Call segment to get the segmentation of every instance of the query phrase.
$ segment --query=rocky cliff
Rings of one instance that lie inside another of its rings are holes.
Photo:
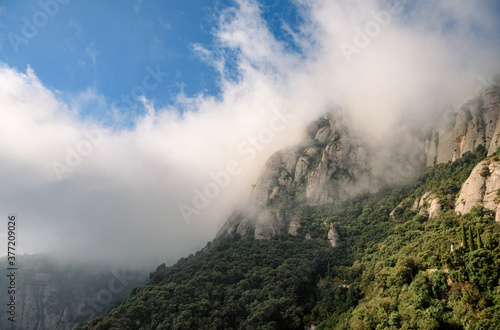
[[[434,121],[436,124],[424,140],[428,166],[432,166],[438,163],[452,161],[462,156],[465,152],[474,150],[479,145],[484,145],[488,151],[488,155],[493,154],[500,146],[500,85],[495,85],[490,88],[485,89],[476,97],[466,102],[455,110],[451,110],[440,112]]]
[[[310,205],[319,205],[332,202],[339,198],[345,198],[353,194],[349,191],[355,186],[353,181],[369,183],[372,179],[365,150],[361,142],[351,134],[343,115],[340,111],[329,114],[313,123],[307,128],[305,141],[303,145],[289,148],[278,152],[271,156],[264,167],[254,188],[253,195],[254,202],[260,206],[265,204],[293,186],[303,186],[305,194],[305,202]]]
[[[146,282],[148,275],[142,272],[120,269],[114,269],[101,265],[89,265],[65,263],[61,263],[45,255],[26,255],[16,257],[18,265],[15,280],[15,324],[7,319],[10,295],[7,288],[11,285],[9,278],[4,275],[0,278],[0,312],[2,316],[0,320],[0,329],[47,330],[61,329],[59,330],[71,329],[79,322],[87,322],[99,315],[111,306],[115,300],[128,294],[133,288]],[[4,257],[0,262],[0,268],[7,270],[7,261]]]
[[[458,198],[457,199],[455,207],[456,212],[463,213],[461,214],[469,213],[473,207],[479,205],[496,212],[496,221],[500,223],[500,157],[496,156],[478,164],[473,170],[467,181],[463,185]]]
[[[365,191],[376,191],[381,184],[379,179],[372,173],[370,166],[370,156],[363,141],[352,134],[349,129],[344,115],[339,111],[325,116],[310,124],[306,130],[303,144],[278,151],[268,159],[252,191],[252,197],[246,209],[237,211],[231,216],[220,230],[218,236],[236,233],[243,235],[251,234],[256,239],[267,239],[279,233],[287,233],[293,235],[299,235],[301,224],[300,216],[290,211],[289,203],[300,203],[313,206],[331,203],[337,200],[343,200]],[[332,226],[328,238],[333,246],[338,243],[338,235]]]
[[[300,235],[303,220],[292,205],[297,204],[317,206],[344,200],[365,192],[374,192],[384,186],[396,183],[402,178],[408,178],[420,167],[456,160],[469,151],[475,150],[479,145],[483,145],[491,156],[500,146],[500,86],[496,85],[482,91],[478,96],[464,103],[455,111],[443,111],[438,114],[427,134],[417,132],[410,138],[413,142],[410,147],[403,141],[394,141],[392,145],[374,146],[353,133],[346,115],[341,111],[330,113],[310,124],[306,130],[304,143],[281,150],[272,155],[266,163],[253,189],[252,197],[246,209],[235,211],[219,231],[218,236],[234,234],[253,235],[255,239],[268,239],[277,234],[284,233]],[[495,196],[497,187],[496,168],[492,163],[490,170],[493,175],[464,186],[463,195],[457,202],[457,212],[470,212],[470,205],[481,203],[487,207],[496,210]],[[456,203],[449,195],[446,202],[429,193],[416,200],[413,209],[432,219],[442,212],[442,203],[446,203],[453,209]],[[336,245],[339,240],[338,234],[331,233],[325,238]],[[324,223],[328,229],[330,224]],[[408,172],[408,163],[411,168]]]

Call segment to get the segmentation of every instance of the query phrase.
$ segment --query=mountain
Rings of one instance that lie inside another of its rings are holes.
[[[369,167],[370,158],[362,141],[351,135],[343,114],[338,112],[329,114],[314,122],[307,128],[305,142],[301,145],[279,151],[272,155],[266,163],[253,189],[251,198],[243,210],[236,210],[219,231],[218,237],[236,233],[244,236],[251,233],[255,239],[268,239],[278,234],[287,232],[291,234],[304,236],[311,233],[302,233],[299,229],[302,221],[296,215],[295,207],[289,204],[315,206],[330,203],[336,200],[352,197],[365,190],[369,190],[368,186],[377,187],[381,184],[374,176]]]
[[[498,86],[493,86],[454,111],[436,114],[436,118],[446,118],[445,123],[434,120],[420,132],[410,125],[400,130],[408,132],[410,144],[403,137],[382,146],[356,132],[352,127],[347,114],[337,111],[320,118],[308,127],[302,144],[279,151],[269,158],[253,188],[252,195],[245,206],[235,211],[221,228],[216,238],[203,249],[169,267],[162,264],[151,275],[148,283],[135,289],[115,308],[80,328],[89,329],[337,329],[414,328],[487,329],[500,327],[500,225],[495,221],[500,199],[500,154],[498,150],[500,106]]]
[[[0,297],[0,329],[46,330],[51,329],[72,329],[77,323],[88,321],[99,315],[109,308],[119,299],[129,294],[133,288],[146,282],[147,275],[140,271],[123,268],[112,268],[106,265],[94,264],[83,264],[59,261],[48,255],[40,254],[36,255],[22,255],[16,257],[18,268],[15,272],[15,285],[11,285],[9,276],[1,276],[0,281],[0,288],[2,293]],[[10,296],[7,292],[9,287],[13,287],[15,299],[15,322],[9,321],[7,316],[10,309]],[[7,269],[7,257],[0,259],[0,265],[1,269]]]
[[[289,203],[291,195],[294,203],[315,206],[330,204],[338,200],[351,198],[361,193],[378,191],[381,187],[398,183],[405,179],[405,173],[401,173],[401,165],[405,160],[413,158],[412,165],[417,168],[425,163],[429,166],[455,160],[472,151],[479,145],[483,145],[491,156],[500,146],[500,87],[495,85],[484,90],[475,98],[464,103],[455,111],[440,113],[438,118],[446,119],[444,125],[430,128],[430,133],[413,136],[415,140],[410,147],[415,148],[416,156],[409,153],[407,144],[395,144],[373,147],[368,141],[354,134],[347,115],[341,111],[329,114],[310,124],[306,131],[306,136],[302,145],[279,151],[270,157],[253,188],[253,195],[245,209],[235,211],[218,233],[218,237],[235,233],[242,235],[253,233],[255,239],[268,239],[275,235],[286,232],[298,236],[301,221],[294,206]],[[438,204],[434,197],[433,217]],[[303,237],[311,233],[300,233]]]

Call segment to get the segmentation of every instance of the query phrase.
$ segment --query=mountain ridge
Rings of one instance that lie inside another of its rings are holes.
[[[380,326],[392,329],[405,328],[492,328],[500,324],[500,227],[495,219],[500,199],[490,197],[500,189],[500,155],[491,151],[497,140],[496,123],[478,124],[490,119],[494,110],[500,112],[497,88],[462,106],[455,115],[454,124],[436,128],[429,134],[416,135],[411,148],[400,139],[380,150],[374,150],[372,144],[348,129],[347,119],[337,112],[322,117],[307,127],[305,144],[279,151],[270,157],[254,187],[246,207],[235,210],[220,230],[216,238],[195,254],[181,259],[173,266],[160,265],[150,276],[149,283],[135,289],[119,306],[80,328],[89,329],[310,329],[374,329]],[[425,147],[432,136],[442,136],[434,151]],[[439,154],[452,139],[461,149]],[[464,114],[470,114],[470,122],[463,123]],[[487,110],[477,104],[487,104]],[[427,167],[430,158],[435,161]]]
[[[88,329],[303,329],[374,329],[380,325],[390,328],[493,328],[499,324],[500,276],[500,227],[494,220],[493,212],[479,205],[473,208],[469,214],[461,215],[445,205],[440,213],[432,219],[413,204],[426,209],[427,196],[439,197],[458,194],[457,186],[466,181],[472,171],[487,155],[484,147],[465,154],[454,162],[439,164],[426,170],[412,184],[358,196],[344,202],[318,206],[303,206],[297,211],[303,220],[299,237],[285,234],[276,235],[264,240],[236,233],[214,239],[203,249],[169,267],[161,265],[151,274],[149,283],[137,288],[116,308],[81,328]],[[334,249],[327,240],[329,227],[324,223],[332,223],[340,236]],[[311,233],[309,240],[302,237],[305,233]]]
[[[306,129],[305,140],[302,145],[288,147],[273,154],[266,163],[252,190],[252,195],[244,210],[234,212],[227,220],[218,232],[217,237],[235,233],[246,235],[252,231],[255,239],[266,239],[283,232],[295,233],[300,223],[295,214],[290,214],[289,209],[277,207],[273,201],[292,191],[302,195],[297,197],[304,204],[316,206],[331,203],[337,199],[345,199],[367,192],[375,192],[384,186],[392,186],[405,180],[408,175],[402,171],[397,161],[393,163],[387,161],[383,163],[383,172],[371,166],[372,162],[380,162],[373,147],[369,142],[353,133],[348,117],[343,111],[339,110],[328,114],[311,123]],[[390,152],[408,160],[416,169],[425,164],[429,166],[456,160],[480,145],[484,146],[490,156],[500,147],[500,85],[494,85],[483,90],[477,97],[462,104],[444,127],[434,127],[430,134],[412,137],[419,146],[416,157],[400,146]],[[430,202],[431,217],[435,217],[440,209],[437,198],[433,198]]]

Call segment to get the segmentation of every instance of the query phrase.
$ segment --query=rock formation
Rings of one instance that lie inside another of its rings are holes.
[[[335,228],[334,228],[333,224],[330,224],[330,229],[328,233],[328,240],[329,240],[332,247],[333,247],[337,246],[339,240],[339,236]]]
[[[432,166],[436,164],[455,160],[467,152],[475,150],[479,145],[483,145],[491,156],[500,145],[500,86],[496,85],[484,90],[478,97],[464,103],[457,111],[440,113],[426,136],[416,132],[412,139],[419,147],[411,149],[402,141],[393,141],[391,145],[373,147],[370,143],[353,133],[346,115],[340,110],[328,114],[310,124],[306,129],[304,142],[300,145],[288,147],[273,154],[266,163],[253,189],[251,198],[246,209],[252,211],[236,211],[219,231],[218,236],[231,234],[252,235],[256,239],[267,239],[278,234],[298,235],[303,219],[293,212],[293,203],[312,206],[319,206],[345,200],[364,192],[374,192],[385,185],[390,185],[411,177],[420,166]],[[468,180],[456,205],[458,212],[469,212],[472,206],[478,204],[496,210],[497,180],[497,165],[489,164],[491,175]],[[429,192],[414,202],[413,209],[432,219],[440,214],[445,202],[451,210],[455,204],[450,195],[444,201]],[[414,157],[408,172],[402,164],[409,157]],[[330,234],[335,236],[335,229],[331,226],[328,238],[333,244]],[[476,169],[474,174],[483,170]],[[397,207],[391,214],[392,218]]]
[[[500,146],[500,123],[499,119],[500,105],[500,87],[497,85],[483,90],[478,97],[468,101],[459,108],[458,111],[448,111],[440,114],[436,121],[440,125],[444,123],[444,127],[436,127],[428,136],[425,140],[425,149],[427,156],[427,165],[432,166],[438,163],[442,163],[455,160],[463,155],[466,151],[473,151],[479,145],[484,145],[488,151],[488,155],[493,154]]]
[[[295,146],[279,151],[272,155],[266,163],[253,189],[253,202],[257,205],[264,205],[269,201],[277,197],[281,192],[286,191],[293,185],[302,185],[305,190],[306,203],[310,205],[320,205],[333,202],[335,199],[348,197],[351,193],[345,188],[351,185],[353,179],[359,182],[370,180],[368,165],[364,150],[349,133],[341,112],[335,112],[328,115],[311,124],[307,129],[307,133],[310,137],[305,146]]]
[[[436,195],[430,192],[426,192],[422,197],[416,198],[413,205],[411,209],[415,211],[419,211],[420,215],[428,216],[430,220],[431,219],[436,218],[442,211],[442,207],[439,198],[436,197]]]
[[[469,213],[474,206],[480,205],[496,212],[496,221],[500,221],[500,163],[499,159],[495,157],[496,158],[486,160],[478,164],[473,170],[469,177],[463,185],[455,206],[455,211],[463,214]]]
[[[294,217],[291,221],[288,228],[288,234],[295,236],[297,236],[298,232],[298,230],[300,227],[300,221],[298,217]]]
[[[301,202],[308,205],[320,205],[330,203],[336,200],[345,199],[358,193],[355,188],[363,182],[365,189],[374,180],[369,169],[369,162],[364,149],[356,139],[350,135],[341,112],[336,112],[327,115],[312,123],[306,130],[307,137],[303,145],[290,147],[275,153],[269,158],[260,174],[252,192],[252,196],[246,211],[237,211],[230,217],[219,231],[219,236],[229,234],[237,233],[243,236],[252,233],[255,239],[267,239],[279,233],[288,233],[296,236],[300,227],[300,221],[296,214],[289,214],[289,210],[285,207],[275,206],[276,212],[272,211],[269,205],[281,199],[292,190],[301,194]]]

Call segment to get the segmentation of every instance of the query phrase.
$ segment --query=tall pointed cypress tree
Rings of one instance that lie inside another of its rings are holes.
[[[468,247],[468,243],[466,233],[464,224],[462,223],[462,245],[465,249],[466,248]]]
[[[483,249],[484,247],[480,233],[479,228],[480,227],[476,227],[477,230],[476,231],[477,236],[478,246],[479,249]]]
[[[470,252],[471,252],[477,249],[476,248],[473,234],[472,229],[473,228],[469,227],[469,233],[468,235],[469,243],[468,247]]]

